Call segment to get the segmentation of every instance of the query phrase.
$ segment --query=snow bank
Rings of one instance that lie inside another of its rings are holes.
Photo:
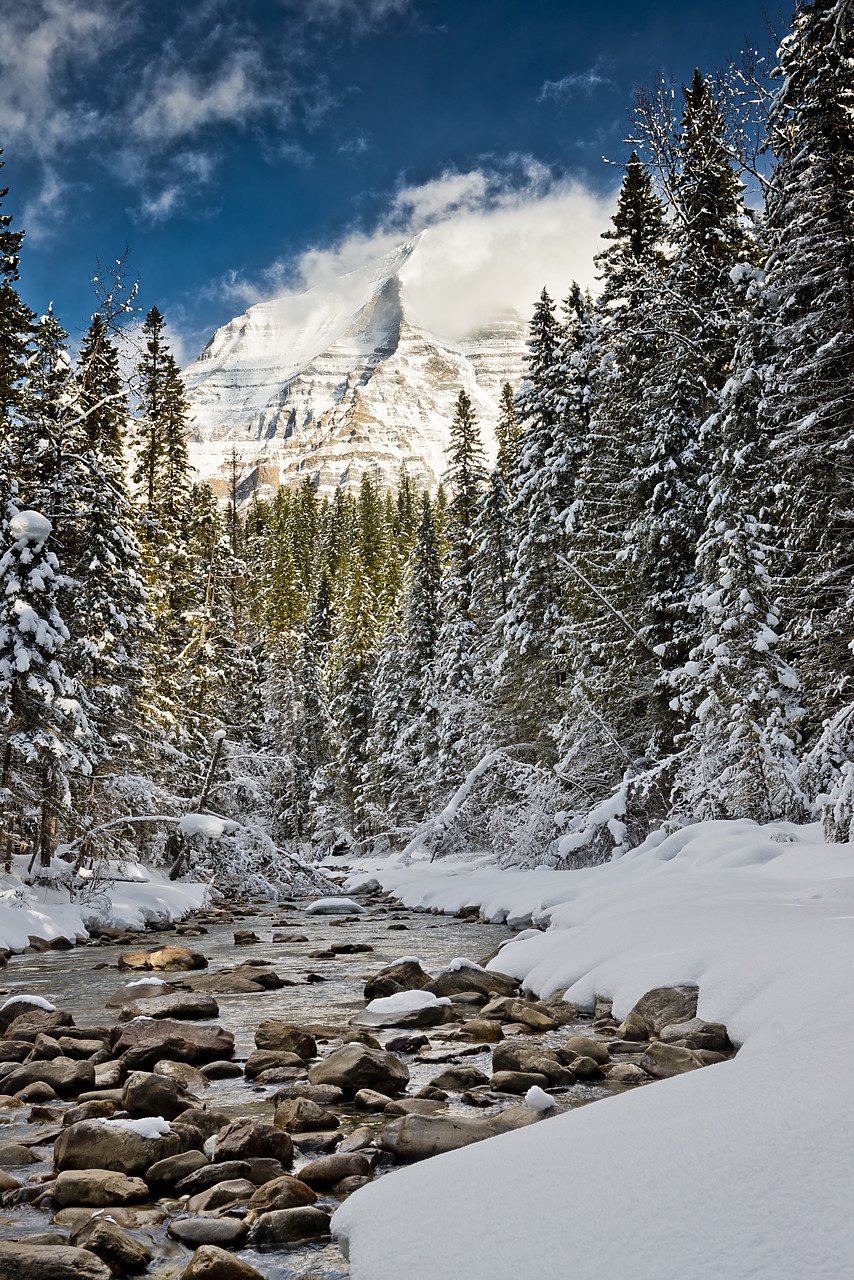
[[[113,864],[102,887],[91,881],[87,899],[71,901],[68,887],[59,879],[47,884],[25,885],[22,880],[28,858],[14,857],[15,873],[0,876],[0,947],[18,953],[28,946],[30,934],[49,940],[62,936],[72,940],[104,927],[140,929],[149,921],[175,921],[205,904],[209,886],[203,883],[171,881],[162,873],[138,864]],[[124,879],[112,878],[120,869]]]
[[[753,1280],[831,1280],[849,1268],[854,1242],[849,1200],[854,1178],[854,1092],[849,1088],[854,1052],[854,848],[823,844],[820,828],[744,822],[701,823],[666,837],[660,833],[613,863],[576,872],[507,872],[456,865],[371,866],[371,872],[404,902],[452,910],[476,901],[490,919],[525,919],[547,928],[510,942],[490,966],[515,975],[542,996],[568,986],[567,998],[589,1006],[596,994],[613,997],[615,1014],[623,1017],[643,992],[658,985],[698,983],[700,1017],[725,1022],[742,1049],[733,1061],[644,1087],[384,1177],[351,1196],[334,1216],[333,1229],[349,1243],[353,1280],[428,1280],[454,1273],[472,1280],[510,1280],[522,1274],[595,1280],[749,1277]]]

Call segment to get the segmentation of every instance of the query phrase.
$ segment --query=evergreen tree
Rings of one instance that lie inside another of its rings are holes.
[[[14,412],[21,408],[26,370],[35,315],[22,301],[14,286],[19,277],[18,268],[24,232],[11,230],[12,215],[0,213],[0,450],[9,448],[17,420]],[[0,460],[7,465],[0,466],[0,500],[4,505],[10,496],[8,485],[13,463],[10,453]],[[0,203],[8,194],[8,187],[0,190]]]

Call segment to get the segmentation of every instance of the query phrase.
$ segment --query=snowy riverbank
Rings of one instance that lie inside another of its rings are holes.
[[[30,935],[50,941],[63,936],[73,942],[77,936],[85,937],[101,928],[141,929],[149,922],[173,922],[205,903],[209,889],[206,883],[171,881],[161,872],[138,863],[104,864],[97,883],[85,888],[86,897],[73,897],[62,877],[48,883],[26,884],[23,877],[27,859],[16,859],[13,875],[0,875],[0,948],[18,953],[27,947]]]
[[[333,1225],[350,1247],[353,1280],[432,1280],[446,1274],[465,1274],[468,1280],[509,1280],[525,1273],[606,1280],[702,1280],[706,1277],[821,1280],[844,1273],[854,1247],[849,1201],[854,1178],[854,1099],[849,1085],[854,1053],[854,848],[824,844],[819,828],[776,824],[761,828],[747,821],[699,824],[664,838],[659,834],[616,862],[578,872],[504,872],[460,863],[367,863],[346,884],[352,890],[370,874],[407,904],[450,910],[477,903],[487,918],[541,926],[512,940],[490,966],[521,978],[541,996],[566,986],[568,999],[590,1006],[595,994],[612,997],[619,1018],[651,987],[693,982],[700,987],[699,1017],[725,1024],[742,1049],[732,1062],[655,1084],[408,1169],[362,1189],[338,1211]]]

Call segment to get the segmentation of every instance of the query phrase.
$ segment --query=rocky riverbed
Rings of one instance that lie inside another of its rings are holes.
[[[555,995],[541,1003],[510,978],[482,967],[511,932],[480,920],[470,908],[453,918],[406,910],[376,890],[352,898],[270,905],[247,902],[197,913],[179,926],[132,936],[114,931],[86,946],[51,948],[38,938],[2,972],[6,1002],[0,1015],[0,1280],[149,1274],[160,1280],[251,1280],[251,1276],[342,1278],[348,1269],[329,1234],[330,1214],[365,1182],[403,1166],[662,1078],[722,1061],[734,1052],[724,1027],[696,1019],[697,989],[669,988],[647,993],[620,1025],[604,999],[585,1013]]]

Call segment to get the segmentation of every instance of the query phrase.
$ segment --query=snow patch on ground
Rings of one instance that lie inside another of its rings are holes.
[[[171,881],[163,873],[139,864],[110,864],[98,870],[108,872],[102,884],[77,882],[74,893],[85,892],[87,896],[73,900],[68,884],[55,877],[49,883],[28,885],[22,882],[28,859],[14,857],[14,873],[0,876],[0,947],[19,953],[28,946],[30,934],[49,940],[59,937],[76,938],[105,927],[140,929],[149,921],[175,921],[206,904],[209,886],[203,883]],[[73,873],[68,865],[66,879]]]
[[[624,1280],[629,1275],[667,1280],[750,1276],[751,1280],[830,1280],[846,1272],[854,1246],[854,1230],[848,1202],[854,1179],[854,1096],[850,1087],[854,1048],[854,848],[823,843],[820,827],[735,821],[700,823],[670,835],[659,833],[613,862],[580,871],[467,869],[463,863],[370,864],[370,873],[406,904],[452,911],[476,901],[490,920],[525,918],[544,927],[508,943],[489,967],[514,974],[541,997],[566,987],[566,998],[590,1008],[596,994],[613,998],[615,1015],[622,1018],[644,992],[656,986],[697,983],[700,1017],[725,1023],[742,1050],[732,1061],[642,1087],[392,1174],[356,1192],[336,1213],[332,1227],[349,1245],[353,1280],[432,1280],[444,1274],[466,1275],[467,1280],[510,1280],[522,1274],[590,1280]]]

